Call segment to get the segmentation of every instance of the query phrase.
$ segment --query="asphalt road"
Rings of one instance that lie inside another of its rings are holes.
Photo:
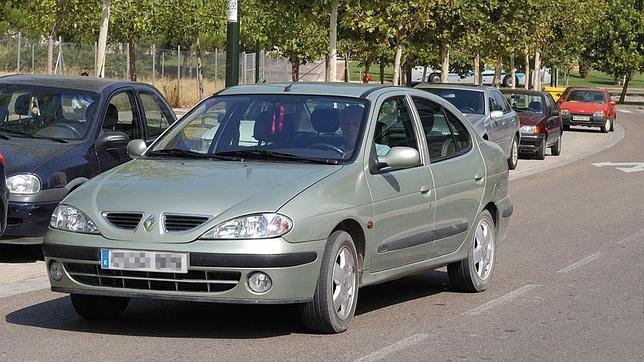
[[[67,296],[44,290],[23,293],[15,290],[0,297],[0,360],[71,360],[95,358],[108,361],[141,359],[168,360],[451,360],[644,360],[644,218],[644,172],[624,172],[637,170],[637,164],[609,166],[605,163],[644,162],[644,111],[633,108],[618,114],[618,121],[625,131],[623,140],[612,147],[586,158],[572,157],[566,161],[540,167],[539,173],[515,172],[509,188],[515,207],[509,234],[498,250],[496,270],[490,287],[485,293],[471,294],[451,292],[445,270],[439,270],[360,290],[356,316],[348,332],[338,335],[310,335],[300,324],[293,306],[244,306],[134,300],[122,318],[115,322],[87,322],[75,315]],[[564,137],[577,137],[594,134],[574,131]]]

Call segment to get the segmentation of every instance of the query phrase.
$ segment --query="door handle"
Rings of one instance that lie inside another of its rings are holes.
[[[474,177],[474,179],[476,182],[480,182],[483,178],[483,176],[482,175],[477,173]]]
[[[431,195],[431,189],[429,185],[422,185],[420,189],[420,191],[422,194],[426,194]]]

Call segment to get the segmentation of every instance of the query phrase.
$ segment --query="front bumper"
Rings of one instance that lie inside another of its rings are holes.
[[[603,116],[596,116],[585,114],[584,115],[580,114],[573,114],[566,115],[562,115],[562,121],[563,125],[570,126],[578,126],[599,127],[604,126],[606,122],[607,117]],[[585,117],[590,117],[588,121],[582,120],[577,120],[573,119],[575,116],[580,117],[578,116]]]
[[[64,266],[64,276],[59,282],[50,277],[51,289],[58,292],[101,295],[231,303],[252,303],[275,304],[307,302],[312,299],[317,282],[326,240],[313,241],[301,243],[290,243],[280,238],[260,240],[198,240],[187,243],[137,243],[109,240],[99,235],[89,235],[50,230],[43,244],[43,252],[47,267],[55,260]],[[103,270],[100,265],[100,248],[175,252],[188,254],[188,274],[159,273],[131,271]],[[248,276],[255,271],[263,272],[272,279],[273,287],[268,291],[259,295],[248,288]]]
[[[519,146],[519,153],[535,153],[540,149],[541,145],[545,140],[545,135],[537,135],[521,134],[521,140]]]
[[[8,237],[26,238],[29,240],[38,240],[46,234],[52,213],[58,204],[58,202],[44,203],[19,203],[10,201],[8,209],[7,227],[3,236]]]

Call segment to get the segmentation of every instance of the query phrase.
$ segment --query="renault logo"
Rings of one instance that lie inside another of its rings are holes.
[[[154,226],[155,226],[157,221],[155,216],[153,215],[149,215],[144,222],[143,225],[146,231],[150,232]]]

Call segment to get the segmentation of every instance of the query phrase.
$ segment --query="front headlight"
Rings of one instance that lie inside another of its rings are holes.
[[[52,228],[66,231],[82,233],[99,234],[99,230],[91,219],[81,211],[73,207],[66,205],[57,206],[52,215],[50,221],[50,227]]]
[[[292,220],[286,216],[274,213],[259,214],[249,215],[222,222],[200,237],[203,239],[258,239],[279,237],[290,231],[293,225]]]
[[[570,115],[570,111],[565,109],[562,109],[560,112],[561,115]]]
[[[595,112],[594,112],[593,116],[596,117],[604,117],[605,115],[604,111],[597,111]]]
[[[523,134],[538,134],[542,133],[542,126],[538,125],[534,125],[536,126],[523,126],[520,128],[520,132]]]
[[[37,176],[30,174],[18,174],[10,177],[6,179],[6,185],[9,190],[11,194],[27,195],[31,195],[36,194],[40,192],[41,186],[40,180]]]

